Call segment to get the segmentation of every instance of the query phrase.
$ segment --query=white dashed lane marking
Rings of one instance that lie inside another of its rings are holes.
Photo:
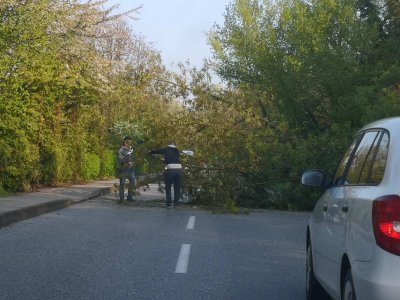
[[[195,221],[196,217],[194,216],[190,216],[188,221],[186,229],[194,229]]]
[[[188,264],[189,260],[191,245],[192,244],[182,244],[175,271],[175,273],[180,273],[182,274],[187,273]]]

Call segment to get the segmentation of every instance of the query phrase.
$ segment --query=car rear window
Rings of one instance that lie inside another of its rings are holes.
[[[389,136],[387,133],[383,133],[382,139],[381,139],[371,171],[371,174],[369,179],[369,183],[375,184],[379,184],[382,180],[384,175],[387,159],[389,146]]]
[[[364,184],[368,182],[368,171],[371,167],[374,155],[376,151],[378,142],[378,136],[382,133],[378,132],[366,132],[363,137],[357,148],[356,152],[355,152],[346,177],[347,184]]]
[[[378,185],[382,181],[385,170],[389,145],[389,135],[386,131],[380,130],[371,130],[358,135],[346,152],[338,166],[338,168],[334,180],[334,185]]]

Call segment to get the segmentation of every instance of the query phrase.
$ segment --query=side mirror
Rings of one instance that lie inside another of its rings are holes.
[[[324,171],[322,170],[314,169],[316,170],[309,170],[305,172],[302,174],[301,181],[302,185],[312,187],[325,187],[326,183],[326,177],[327,177]]]
[[[181,153],[188,156],[194,156],[194,152],[191,150],[182,150]]]

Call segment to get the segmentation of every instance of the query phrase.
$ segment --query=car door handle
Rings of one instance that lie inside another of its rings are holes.
[[[323,205],[323,208],[321,208],[325,211],[329,210],[328,209],[328,205]]]
[[[343,212],[348,212],[349,208],[348,206],[342,206],[341,209]]]

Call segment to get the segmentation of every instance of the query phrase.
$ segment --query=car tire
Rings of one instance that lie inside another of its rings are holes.
[[[317,280],[314,275],[313,265],[312,254],[312,249],[311,245],[308,245],[307,248],[306,269],[306,296],[307,300],[319,300],[330,299],[330,298],[324,290]]]
[[[351,273],[351,269],[348,269],[346,273],[346,275],[343,284],[342,296],[342,300],[356,300],[355,290],[354,289],[354,285]]]

